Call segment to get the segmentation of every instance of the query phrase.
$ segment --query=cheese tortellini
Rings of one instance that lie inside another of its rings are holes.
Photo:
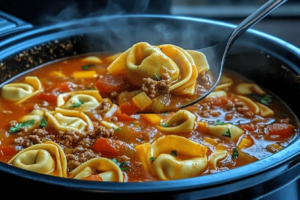
[[[105,158],[94,158],[88,161],[87,161],[79,166],[71,172],[70,172],[68,177],[71,178],[76,179],[80,179],[93,175],[93,172],[96,171],[99,177],[100,176],[101,177],[103,181],[118,182],[123,182],[124,178],[121,170],[116,163],[115,163],[109,159]]]
[[[37,77],[33,76],[28,76],[26,77],[25,78],[25,83],[13,83],[7,84],[2,87],[2,94],[3,98],[8,100],[16,102],[16,104],[22,103],[23,102],[35,95],[42,89],[42,86],[40,81]]]
[[[34,124],[28,129],[33,129],[39,127],[39,125],[41,121],[44,116],[44,111],[40,110],[33,110],[32,112],[27,115],[23,117],[22,117],[20,121],[23,122],[31,120],[34,120]]]
[[[49,125],[53,126],[56,130],[61,131],[73,130],[74,131],[83,131],[86,127],[90,130],[93,130],[93,125],[91,121],[88,116],[83,113],[83,112],[75,110],[68,110],[57,108],[56,107],[55,111],[45,112],[46,116],[48,117],[48,121]]]
[[[61,147],[57,144],[51,141],[46,141],[48,142],[33,145],[21,151],[15,155],[12,159],[7,162],[12,165],[21,168],[27,170],[44,174],[47,174],[60,177],[66,177],[67,173],[67,161],[64,153]]]
[[[153,174],[162,180],[172,180],[185,178],[194,177],[198,175],[206,168],[207,164],[207,147],[195,142],[180,136],[168,135],[157,139],[150,145],[147,143],[135,147],[139,155],[142,162],[146,169],[149,168]],[[172,152],[177,152],[173,155]]]
[[[85,90],[83,91],[78,91],[61,94],[58,96],[57,101],[57,106],[61,108],[66,109],[78,110],[83,112],[87,112],[95,108],[99,105],[102,100],[102,98],[99,93],[98,90]]]
[[[186,110],[180,110],[174,114],[162,125],[158,125],[157,127],[161,132],[166,133],[172,134],[179,133],[187,133],[191,132],[194,128],[196,117],[194,114]],[[174,124],[179,124],[175,126],[171,126]]]
[[[209,70],[205,55],[200,52],[194,51],[187,51],[177,46],[168,44],[156,46],[153,46],[145,42],[141,42],[134,45],[118,57],[108,68],[108,72],[114,75],[126,75],[128,82],[133,86],[137,86],[141,87],[143,83],[143,78],[149,78],[156,79],[156,77],[162,77],[163,73],[169,73],[172,83],[170,90],[172,94],[179,95],[183,95],[187,94],[191,95],[195,93],[196,78],[198,77],[198,74]]]

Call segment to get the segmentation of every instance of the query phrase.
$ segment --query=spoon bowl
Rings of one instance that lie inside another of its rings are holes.
[[[250,28],[278,7],[288,0],[269,0],[250,15],[237,26],[225,40],[215,45],[201,49],[193,49],[196,51],[202,52],[206,57],[210,69],[209,71],[213,77],[212,78],[212,87],[203,94],[197,99],[194,100],[189,103],[182,106],[181,109],[192,105],[202,100],[214,90],[219,82],[223,71],[223,67],[228,53],[233,43],[237,39]]]

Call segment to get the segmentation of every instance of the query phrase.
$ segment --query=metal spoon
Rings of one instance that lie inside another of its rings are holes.
[[[186,108],[184,107],[190,106],[205,98],[207,95],[213,91],[219,82],[222,74],[224,64],[229,50],[234,41],[238,38],[250,28],[258,22],[275,9],[288,0],[270,0],[264,4],[253,13],[240,23],[232,32],[226,40],[216,45],[212,46],[202,49],[195,49],[195,51],[200,51],[206,56],[211,72],[214,76],[212,87],[205,93],[200,97],[181,107],[182,108]]]

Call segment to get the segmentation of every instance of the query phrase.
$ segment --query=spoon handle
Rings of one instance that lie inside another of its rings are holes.
[[[288,0],[270,0],[264,4],[260,7],[254,12],[250,15],[237,26],[233,31],[228,39],[227,48],[230,48],[231,45],[237,38],[258,22],[271,12],[282,4]]]

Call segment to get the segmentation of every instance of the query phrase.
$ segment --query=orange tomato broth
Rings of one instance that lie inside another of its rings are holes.
[[[224,74],[233,80],[233,85],[226,90],[228,94],[228,99],[205,99],[197,104],[185,109],[196,115],[198,121],[210,121],[214,122],[218,120],[225,122],[237,123],[239,127],[246,131],[244,137],[250,138],[254,144],[249,147],[244,149],[236,159],[232,159],[233,148],[237,147],[243,137],[236,140],[225,140],[203,132],[195,126],[194,130],[190,133],[178,134],[189,139],[202,144],[208,147],[207,156],[209,157],[216,147],[215,144],[205,142],[205,138],[210,138],[218,144],[222,144],[228,152],[227,157],[217,163],[217,168],[212,170],[209,166],[198,176],[224,171],[247,164],[271,155],[275,152],[266,147],[275,143],[285,148],[298,135],[296,128],[294,115],[287,109],[280,99],[273,98],[273,103],[267,106],[274,111],[274,116],[266,118],[268,122],[262,123],[258,120],[256,121],[251,118],[238,116],[230,120],[223,119],[229,111],[225,111],[222,107],[228,100],[232,98],[232,94],[236,93],[234,89],[237,84],[250,81],[238,75],[225,69]],[[0,112],[2,116],[0,123],[0,161],[6,162],[16,154],[20,150],[20,147],[15,147],[15,151],[9,147],[14,147],[14,140],[18,135],[8,133],[10,126],[10,121],[14,120],[18,120],[32,111],[34,104],[38,104],[47,101],[54,109],[56,106],[56,98],[58,94],[74,90],[73,84],[78,85],[82,85],[87,89],[95,89],[98,78],[107,74],[107,68],[111,61],[105,58],[108,56],[98,53],[70,58],[47,64],[24,75],[13,80],[12,82],[23,83],[25,76],[37,76],[40,80],[43,86],[43,91],[23,103],[19,104],[0,98]],[[155,125],[151,124],[138,114],[128,116],[123,114],[118,111],[112,115],[117,116],[119,121],[120,130],[115,130],[113,139],[120,140],[133,147],[140,144],[146,143],[151,143],[161,136],[168,135],[159,131]],[[159,179],[144,169],[135,151],[132,149],[125,151],[125,155],[130,158],[129,170],[123,172],[128,182],[158,181]],[[270,129],[274,130],[274,135],[260,132],[260,124],[264,124],[266,129],[275,122],[283,124],[279,121],[287,116],[291,119],[290,123],[292,127],[287,134],[281,136],[277,126],[273,125]],[[81,68],[89,64],[96,64],[88,69],[96,71],[97,76],[93,78],[79,79],[72,78],[73,71],[85,71]],[[214,106],[212,110],[221,113],[217,116],[202,117],[199,108],[209,101]],[[103,61],[101,64],[93,63],[88,63],[82,59],[88,56],[97,56]],[[174,112],[157,114],[162,118],[162,122],[166,121]],[[102,152],[102,157],[115,158],[116,155],[108,153]],[[53,71],[63,74],[65,77],[54,76]],[[181,159],[185,159],[186,155],[177,155]],[[13,114],[6,114],[2,111],[11,111]],[[256,101],[254,97],[246,96]],[[49,131],[53,131],[53,129],[46,127]],[[285,112],[285,117],[280,114]],[[264,119],[264,117],[256,117],[260,119]],[[268,94],[272,95],[270,92],[266,91]]]

